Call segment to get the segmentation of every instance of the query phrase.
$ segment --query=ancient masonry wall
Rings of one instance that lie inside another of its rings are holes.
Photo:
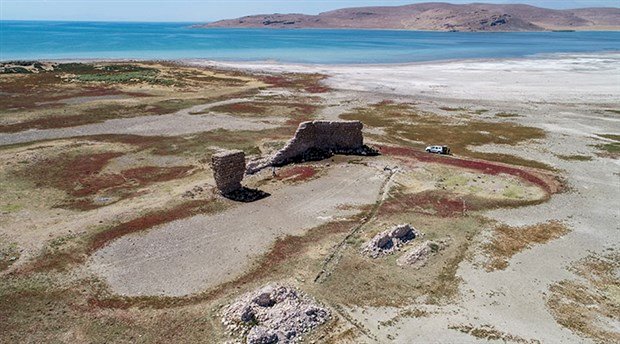
[[[359,121],[308,121],[300,124],[293,138],[288,142],[286,146],[274,155],[269,164],[277,166],[284,164],[297,157],[302,156],[312,149],[317,150],[334,153],[352,153],[363,147],[363,136],[362,132],[363,124]]]
[[[227,194],[242,188],[241,182],[245,173],[245,155],[243,151],[237,150],[220,152],[212,156],[212,167],[217,188],[219,189],[222,194]]]

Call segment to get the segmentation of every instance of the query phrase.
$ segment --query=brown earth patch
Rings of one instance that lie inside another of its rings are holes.
[[[500,225],[493,230],[491,241],[483,246],[484,252],[489,256],[489,260],[486,264],[487,271],[502,270],[506,268],[509,264],[509,259],[516,254],[536,244],[543,244],[555,239],[559,238],[569,232],[569,229],[562,223],[558,221],[552,221],[544,223],[523,227],[512,227],[504,225]]]
[[[589,338],[598,343],[605,343],[620,342],[620,335],[617,330],[617,326],[620,322],[620,279],[617,272],[620,267],[620,254],[615,251],[601,255],[591,255],[576,263],[570,270],[577,274],[582,280],[563,280],[550,287],[550,294],[547,299],[547,305],[557,322],[575,333]]]

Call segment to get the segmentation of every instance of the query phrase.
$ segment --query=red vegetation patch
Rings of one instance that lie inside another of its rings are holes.
[[[104,204],[95,204],[91,200],[82,198],[92,196],[102,191],[107,191],[117,196],[121,199],[136,196],[136,189],[147,186],[154,183],[168,181],[186,176],[195,167],[191,166],[176,166],[170,167],[148,166],[134,168],[125,170],[119,173],[101,174],[102,169],[108,164],[110,160],[124,154],[115,152],[107,152],[95,154],[82,155],[75,157],[69,157],[62,155],[54,159],[41,160],[20,174],[24,177],[34,181],[37,187],[52,187],[64,191],[70,196],[76,198],[59,205],[59,207],[82,210],[90,210],[106,205]]]
[[[319,82],[325,78],[325,76],[314,74],[283,74],[279,75],[273,75],[263,76],[260,80],[275,87],[290,88],[294,88],[301,89],[309,93],[324,93],[329,92],[330,89]]]
[[[381,153],[386,155],[410,157],[419,161],[436,163],[474,170],[491,175],[506,174],[515,176],[540,187],[549,194],[558,193],[563,187],[555,178],[537,171],[523,169],[514,167],[504,164],[478,160],[457,158],[453,157],[426,153],[410,148],[404,147],[386,146],[382,145],[378,147]]]
[[[412,211],[418,213],[430,215],[436,215],[442,217],[452,217],[462,215],[468,210],[478,210],[472,209],[473,205],[468,205],[463,199],[446,192],[429,191],[419,193],[401,196],[389,200],[383,203],[378,211],[379,215],[397,214],[406,211]]]
[[[279,180],[285,180],[293,182],[302,181],[310,179],[316,175],[317,171],[314,167],[310,166],[294,166],[288,167],[283,169],[278,172],[276,178]]]
[[[412,212],[421,214],[438,216],[443,217],[454,217],[467,215],[468,212],[492,209],[522,206],[538,204],[544,202],[544,199],[538,200],[493,200],[471,195],[458,195],[447,191],[439,190],[431,190],[413,194],[398,195],[387,201],[382,204],[378,212],[379,216],[384,216],[406,212]]]

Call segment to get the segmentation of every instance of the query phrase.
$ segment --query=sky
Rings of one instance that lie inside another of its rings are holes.
[[[238,17],[246,15],[270,13],[295,13],[316,14],[321,12],[345,7],[401,5],[428,1],[412,0],[307,0],[147,0],[0,0],[0,20],[67,20],[90,21],[155,21],[178,22],[204,22]],[[619,7],[620,0],[454,0],[445,2],[458,3],[483,2],[498,3],[525,3],[537,6],[558,9],[585,7]]]

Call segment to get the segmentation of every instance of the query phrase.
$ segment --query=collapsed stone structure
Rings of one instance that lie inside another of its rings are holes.
[[[301,335],[326,322],[330,317],[330,310],[323,307],[306,294],[292,287],[274,284],[270,284],[264,287],[241,296],[223,311],[222,323],[233,335],[246,338],[246,343],[251,344],[286,343],[292,343],[297,341]]]
[[[217,188],[224,195],[229,194],[242,188],[241,182],[245,173],[245,155],[243,151],[239,150],[232,150],[228,151],[225,151],[212,155],[212,167]]]
[[[402,256],[397,259],[397,265],[402,266],[411,266],[416,269],[423,267],[427,263],[431,256],[435,255],[445,248],[449,245],[449,241],[447,238],[446,240],[432,241],[427,240],[411,248],[405,252]]]
[[[402,224],[394,227],[393,229],[384,231],[378,234],[362,246],[362,253],[371,257],[372,258],[376,258],[390,254],[391,254],[398,250],[404,245],[417,237],[422,235],[414,229],[410,224]]]
[[[309,121],[300,124],[293,138],[288,142],[286,146],[275,154],[271,160],[271,164],[276,166],[285,164],[298,158],[303,158],[304,154],[321,153],[329,153],[333,154],[344,153],[350,153],[362,148],[363,144],[363,136],[362,132],[363,124],[359,121]]]
[[[318,120],[303,122],[300,124],[293,137],[285,146],[270,158],[248,164],[248,173],[254,173],[268,166],[281,166],[293,162],[307,161],[324,159],[336,154],[377,155],[376,151],[364,145],[362,132],[363,124],[359,121],[330,121]]]

